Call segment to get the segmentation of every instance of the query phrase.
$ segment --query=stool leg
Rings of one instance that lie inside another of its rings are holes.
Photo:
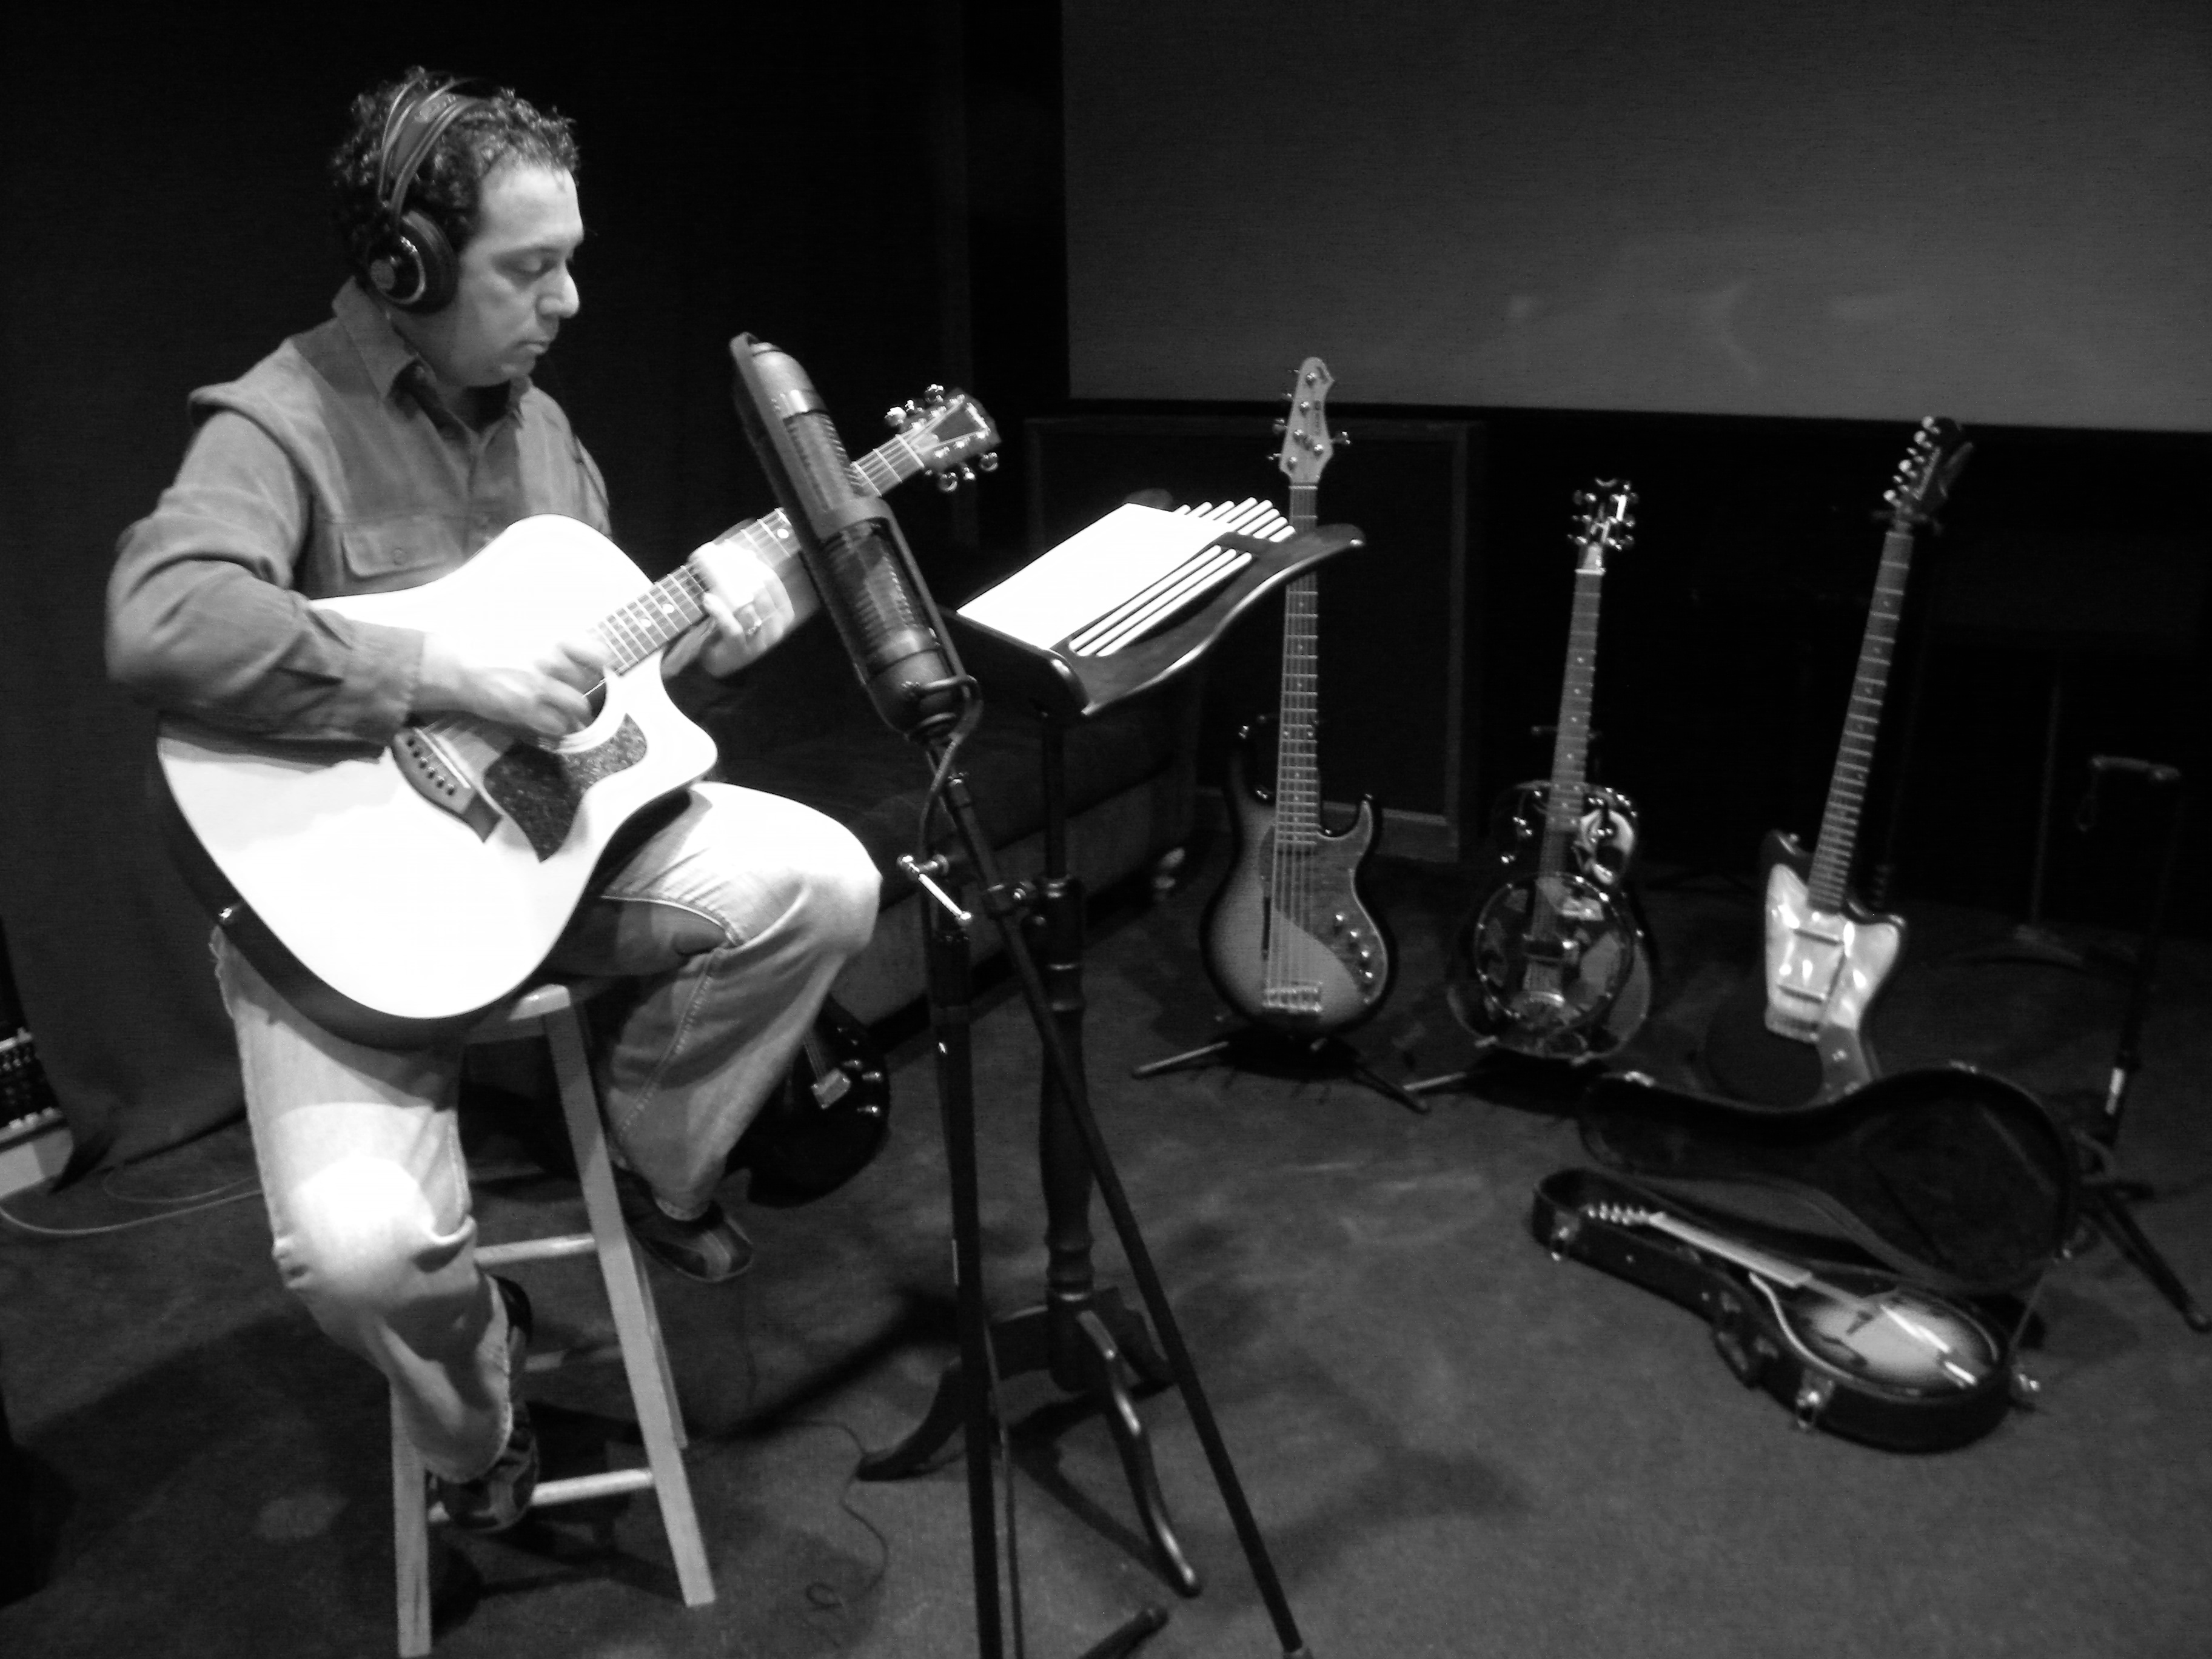
[[[432,1652],[432,1642],[426,1471],[401,1416],[397,1396],[391,1401],[395,1572],[398,1653],[402,1659],[422,1659]]]
[[[640,1297],[649,1333],[650,1343],[667,1399],[672,1402],[672,1431],[674,1444],[680,1449],[689,1446],[688,1436],[665,1341],[658,1317],[657,1303],[651,1291],[645,1260],[641,1254],[632,1249],[630,1254],[639,1283]]]
[[[598,1242],[603,1275],[679,1583],[688,1606],[714,1601],[714,1591],[680,1448],[679,1413],[646,1284],[622,1217],[581,1033],[580,1017],[573,1012],[544,1022],[592,1231]]]

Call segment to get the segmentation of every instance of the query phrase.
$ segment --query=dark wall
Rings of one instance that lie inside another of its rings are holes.
[[[1908,422],[1363,404],[1351,365],[1334,362],[1337,422],[1352,431],[1376,419],[1474,422],[1482,458],[1464,532],[1470,552],[1461,820],[1476,824],[1498,788],[1548,769],[1549,747],[1528,733],[1556,715],[1571,576],[1565,542],[1572,491],[1601,477],[1627,477],[1642,496],[1637,546],[1608,572],[1596,708],[1601,774],[1639,799],[1651,854],[1683,871],[1748,874],[1767,829],[1816,834],[1881,548],[1882,497],[1911,433]],[[1939,534],[1921,538],[1860,852],[1867,879],[1884,876],[1893,894],[2131,928],[2148,915],[2169,797],[2115,783],[2091,832],[2074,828],[2093,754],[2124,754],[2181,767],[2192,805],[2173,921],[2197,932],[2212,928],[2212,874],[2205,866],[2208,701],[2212,701],[2212,537],[2195,507],[2196,481],[2212,468],[2207,434],[1992,426],[1983,430]],[[976,270],[1000,294],[1041,301],[977,311],[996,332],[992,368],[1027,365],[1025,409],[1112,420],[1265,419],[1279,405],[1188,401],[1066,400],[1066,256],[1041,238],[1005,237]],[[1408,648],[1381,605],[1371,638],[1326,637],[1322,673],[1324,785],[1335,799],[1385,787],[1372,774],[1380,749],[1364,735],[1351,754],[1330,733],[1368,726],[1376,688],[1425,674],[1444,696],[1449,666]],[[1087,471],[1079,446],[1058,442],[1041,494],[1055,503],[1117,498],[1125,455],[1103,447]],[[1328,128],[1329,167],[1387,184],[1397,161],[1352,125]],[[1042,102],[1058,86],[1040,27],[1030,29],[1026,64],[998,64],[1000,96]],[[1208,714],[1208,751],[1267,702],[1250,674],[1224,676]],[[1310,273],[1287,253],[1279,281],[1243,290],[1243,307],[1290,329]],[[1178,492],[1224,497],[1280,489],[1261,447],[1201,489],[1176,476]],[[1328,574],[1331,589],[1389,578],[1381,544]],[[986,499],[987,543],[1015,559],[1007,493]],[[1065,210],[1041,182],[1026,202],[1032,216]],[[1345,496],[1325,475],[1319,491],[1324,520]],[[1428,501],[1405,517],[1440,524],[1446,504]],[[1281,370],[1312,349],[1290,330]],[[2039,823],[2048,825],[2040,896],[2035,886]],[[1325,599],[1324,627],[1358,608]],[[979,371],[977,386],[998,398],[1004,381]],[[1165,229],[1152,258],[1177,257]]]
[[[957,9],[723,8],[685,23],[605,13],[584,32],[506,12],[477,24],[226,24],[222,9],[195,9],[189,28],[83,13],[12,17],[0,30],[0,210],[11,244],[0,301],[0,531],[10,584],[0,635],[9,714],[0,725],[9,788],[0,792],[0,910],[34,1034],[81,1141],[125,1156],[177,1138],[236,1109],[228,1039],[205,967],[204,932],[149,832],[139,798],[152,721],[106,684],[100,662],[101,594],[117,533],[151,507],[185,448],[187,390],[240,374],[289,334],[319,322],[343,277],[326,229],[321,170],[354,93],[416,62],[496,79],[575,118],[582,146],[582,307],[544,374],[609,476],[619,540],[654,572],[729,523],[771,506],[733,414],[727,340],[743,330],[777,342],[808,368],[855,450],[874,443],[883,408],[958,375],[946,297],[957,289],[962,248],[939,210],[960,181]],[[942,557],[960,525],[927,489],[902,497],[899,518],[923,557]]]

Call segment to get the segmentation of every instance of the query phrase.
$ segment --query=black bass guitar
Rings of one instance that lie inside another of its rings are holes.
[[[1323,830],[1316,752],[1318,578],[1309,573],[1286,585],[1277,761],[1272,799],[1247,784],[1260,726],[1247,727],[1230,763],[1228,793],[1238,850],[1202,921],[1203,956],[1209,975],[1225,1001],[1253,1024],[1298,1037],[1322,1037],[1353,1026],[1376,1011],[1389,990],[1394,966],[1388,936],[1365,902],[1360,879],[1377,834],[1373,799],[1361,799],[1352,824],[1337,834]],[[1315,528],[1316,483],[1337,443],[1326,423],[1325,398],[1333,380],[1320,357],[1301,364],[1278,460],[1290,481],[1288,517],[1297,532]]]
[[[1972,448],[1954,422],[1930,417],[1917,429],[1886,499],[1888,523],[1850,696],[1817,843],[1811,855],[1784,831],[1770,832],[1760,855],[1765,899],[1763,968],[1717,1011],[1705,1048],[1704,1062],[1717,1085],[1739,1100],[1790,1109],[1832,1100],[1880,1074],[1868,1034],[1869,1015],[1904,951],[1905,927],[1902,917],[1868,910],[1851,891],[1850,878],[1866,787],[1872,770],[1889,670],[1904,604],[1916,533],[1938,514]]]
[[[1602,582],[1607,558],[1632,546],[1634,493],[1626,483],[1602,481],[1577,495],[1575,592],[1550,781],[1522,784],[1506,793],[1493,813],[1491,866],[1481,881],[1482,896],[1454,939],[1447,1000],[1463,1025],[1485,1043],[1539,1057],[1577,1060],[1601,1056],[1625,1043],[1642,1026],[1651,1005],[1654,975],[1648,937],[1637,913],[1630,884],[1638,833],[1633,806],[1623,795],[1588,783],[1586,768]]]
[[[1716,1347],[1741,1382],[1763,1388],[1790,1410],[1795,1424],[1892,1449],[1929,1450],[1959,1445],[1988,1432],[2028,1385],[2016,1378],[2003,1340],[1974,1310],[1880,1268],[1808,1261],[1747,1240],[1591,1170],[1566,1170],[1540,1182],[1532,1212],[1532,1231],[1556,1257],[1572,1256],[1693,1309],[1707,1317]]]
[[[822,1198],[848,1182],[877,1157],[889,1134],[889,1076],[881,1050],[865,1025],[835,1000],[825,1000],[784,1083],[732,1148],[726,1167],[749,1169],[748,1201],[771,1207],[793,1207]]]

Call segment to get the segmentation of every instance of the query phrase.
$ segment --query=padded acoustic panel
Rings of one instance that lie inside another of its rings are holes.
[[[1328,562],[1319,571],[1319,756],[1324,801],[1346,804],[1370,793],[1385,812],[1384,849],[1416,856],[1455,858],[1471,781],[1465,769],[1475,709],[1476,573],[1468,503],[1480,484],[1483,432],[1480,422],[1375,418],[1331,408],[1328,422],[1340,441],[1316,484],[1318,521],[1358,526],[1365,543]],[[1033,420],[1025,427],[1031,556],[1054,545],[1141,489],[1165,489],[1177,506],[1258,496],[1286,508],[1288,490],[1271,414],[1089,414]],[[1207,686],[1199,764],[1201,783],[1217,783],[1238,726],[1279,707],[1283,605],[1273,595],[1232,628],[1205,662]],[[1272,770],[1273,745],[1263,745],[1263,769]]]

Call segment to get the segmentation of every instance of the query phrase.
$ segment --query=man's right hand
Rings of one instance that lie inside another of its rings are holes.
[[[558,738],[583,728],[593,716],[586,695],[603,682],[606,666],[605,650],[592,638],[579,636],[535,646],[460,633],[426,633],[413,713],[462,713],[545,738]]]

